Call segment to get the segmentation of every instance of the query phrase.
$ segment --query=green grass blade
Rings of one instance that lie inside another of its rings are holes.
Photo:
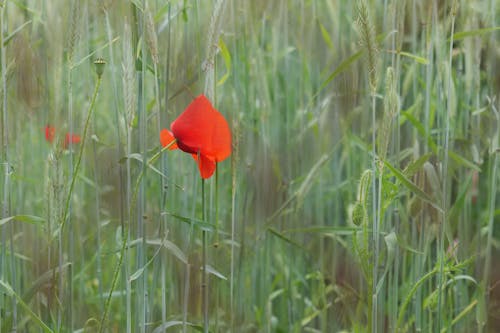
[[[7,223],[12,220],[18,220],[16,221],[37,225],[42,224],[46,222],[44,218],[36,216],[30,215],[14,215],[16,216],[11,216],[6,218],[0,219],[0,226],[1,226]]]
[[[393,167],[388,161],[384,161],[383,163],[404,186],[421,199],[440,211],[443,209],[436,203],[436,199],[433,198],[422,190],[408,178],[404,174],[404,173]]]
[[[452,39],[455,41],[470,37],[480,36],[488,33],[492,33],[496,31],[500,30],[499,26],[495,27],[493,27],[478,29],[458,32],[454,34],[453,35]]]
[[[324,80],[319,89],[319,91],[322,91],[333,79],[346,70],[357,60],[362,56],[363,52],[364,51],[358,51],[340,63],[334,71],[330,74],[326,80]]]
[[[48,333],[53,333],[54,331],[43,322],[40,317],[37,316],[31,309],[23,300],[12,288],[8,283],[2,280],[0,280],[0,285],[8,296],[13,297],[17,300],[17,302],[28,314],[35,323],[42,328],[43,332]]]

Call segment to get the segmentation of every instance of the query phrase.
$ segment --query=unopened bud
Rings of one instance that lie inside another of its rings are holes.
[[[99,78],[101,77],[104,71],[104,67],[106,63],[106,61],[105,60],[101,58],[97,58],[94,62],[95,66],[95,70]]]
[[[365,215],[365,210],[362,203],[358,201],[352,207],[352,213],[351,217],[352,221],[356,226],[360,226],[364,221],[366,216]]]

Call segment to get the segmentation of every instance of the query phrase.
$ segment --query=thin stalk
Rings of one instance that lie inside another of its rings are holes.
[[[147,260],[147,243],[146,226],[144,221],[145,213],[146,187],[143,178],[140,183],[138,210],[137,215],[139,227],[138,229],[142,240],[139,253],[138,267],[144,269],[141,278],[139,292],[140,303],[139,310],[140,319],[139,324],[141,333],[145,333],[148,319],[148,268],[146,264]],[[142,10],[140,35],[142,36],[141,43],[141,56],[142,64],[138,88],[139,89],[138,100],[138,116],[139,120],[138,124],[139,130],[139,150],[143,156],[143,160],[146,160],[147,149],[146,146],[147,121],[146,108],[146,69],[147,63],[146,52],[147,46],[145,42],[146,37],[146,13]],[[146,164],[142,164],[142,172],[145,174],[147,170]],[[143,8],[146,8],[146,0],[142,1]]]
[[[231,196],[231,241],[230,264],[230,314],[231,318],[230,327],[231,331],[234,331],[234,315],[236,310],[234,306],[234,270],[235,262],[234,253],[235,233],[236,207],[236,170],[234,164],[235,158],[236,157],[232,156],[231,161],[231,173],[232,177]]]
[[[72,136],[74,132],[73,91],[73,75],[74,65],[73,61],[75,50],[79,35],[80,15],[80,3],[77,1],[71,1],[71,16],[69,22],[69,37],[67,51],[67,92],[68,124],[69,135]],[[73,273],[74,265],[68,266],[67,288],[67,298],[63,301],[63,297],[65,290],[60,290],[60,301],[65,302],[66,315],[66,327],[73,332],[73,296],[74,292],[73,279]],[[75,263],[74,250],[75,245],[73,224],[71,222],[71,201],[69,201],[68,211],[64,221],[68,226],[68,256],[67,260],[71,263]],[[74,156],[72,139],[67,141],[69,153],[68,165],[69,173],[69,177],[72,181],[77,175],[74,169]],[[63,261],[59,259],[60,271],[62,271],[62,267]],[[66,236],[62,232],[59,237],[63,238]],[[62,288],[62,279],[60,279]]]
[[[10,214],[10,179],[11,169],[8,148],[9,143],[8,138],[8,120],[7,87],[6,43],[0,42],[1,69],[2,91],[2,130],[2,155],[4,170],[2,201],[2,217],[8,217]],[[14,284],[13,287],[16,288],[15,283],[15,267],[13,264],[13,234],[12,232],[13,224],[9,222],[9,226],[2,226],[0,230],[1,238],[0,271],[0,279],[4,279],[6,275],[5,273],[6,267],[5,261],[6,245],[6,235],[8,229],[9,231],[9,237],[11,254],[11,272]],[[1,40],[3,41],[5,36],[7,36],[6,11],[6,7],[5,3],[1,8],[0,17],[0,26]],[[17,304],[16,299],[12,296],[12,306],[13,325],[14,332],[17,319]],[[3,299],[0,299],[0,308],[4,306]]]
[[[113,274],[113,278],[110,290],[104,306],[104,311],[102,315],[101,319],[99,323],[99,333],[104,332],[106,322],[109,309],[111,302],[113,291],[115,290],[122,264],[125,252],[128,242],[128,238],[122,237],[122,246],[120,252],[119,260],[116,266]],[[125,230],[124,235],[128,235],[128,230]],[[129,284],[129,281],[126,282]],[[125,228],[128,229],[128,227]]]
[[[186,273],[184,281],[183,302],[183,315],[182,313],[183,321],[182,319],[183,325],[182,332],[185,333],[187,332],[187,321],[188,309],[189,291],[190,271],[190,264],[186,262],[186,269],[185,273]]]
[[[99,304],[100,312],[103,313],[104,307],[103,300],[104,300],[102,287],[103,283],[102,273],[101,254],[101,229],[100,206],[100,202],[99,198],[100,196],[100,192],[98,176],[98,159],[97,154],[96,143],[97,142],[93,141],[92,150],[93,148],[94,162],[94,181],[96,188],[95,194],[96,216],[95,215],[96,223],[96,273],[98,282]]]
[[[72,55],[70,54],[68,61],[68,76],[67,80],[68,108],[68,119],[70,136],[74,134],[73,125],[73,71]],[[72,309],[73,305],[73,282],[72,271],[73,273],[72,264],[68,268],[68,287],[67,308],[70,332],[73,331]],[[73,225],[71,222],[71,201],[69,202],[67,218],[69,245],[68,261],[74,264],[74,236]],[[74,173],[73,164],[74,157],[72,140],[68,140],[69,157],[68,166],[70,180],[76,178],[76,174]],[[62,300],[64,289],[60,289],[60,299]],[[59,262],[59,270],[62,271],[62,259]],[[64,237],[63,233],[60,237]]]
[[[442,316],[442,292],[444,277],[445,238],[447,218],[448,218],[447,205],[448,195],[447,191],[448,183],[448,166],[449,160],[448,156],[450,131],[450,120],[452,104],[451,98],[452,70],[453,37],[456,12],[458,4],[455,1],[452,6],[451,13],[451,27],[449,49],[447,89],[447,109],[445,123],[445,129],[443,167],[442,175],[443,179],[442,196],[442,207],[441,220],[439,234],[439,258],[438,291],[437,325],[437,331],[441,332]]]
[[[371,305],[371,320],[369,324],[369,331],[376,333],[377,331],[377,314],[378,310],[377,307],[378,299],[377,292],[378,272],[379,250],[379,205],[378,205],[380,189],[377,191],[377,176],[376,178],[377,170],[376,147],[376,101],[375,92],[373,91],[371,96],[372,106],[372,168],[373,172],[372,181],[372,193],[373,227],[373,233],[372,238],[374,250],[371,283],[371,290],[372,294]]]
[[[169,2],[168,7],[168,17],[169,21],[167,35],[167,49],[165,69],[165,92],[164,99],[165,97],[164,107],[159,109],[158,134],[164,124],[165,126],[167,122],[166,116],[168,108],[169,85],[170,73],[171,24],[170,22],[171,16],[171,5]],[[166,279],[167,271],[166,263],[167,257],[165,251],[162,251],[161,261],[160,265],[161,275],[162,305],[161,309],[162,315],[162,325],[167,321],[167,292]],[[166,207],[168,182],[165,177],[161,177],[161,206],[160,210],[163,221],[164,238],[166,237],[168,228],[165,211]],[[167,174],[167,155],[163,154],[161,160],[161,171],[163,175]],[[156,88],[159,94],[159,89],[157,86]],[[161,112],[162,108],[166,111]],[[158,81],[155,80],[156,86]],[[156,63],[155,65],[155,72],[156,70]]]
[[[71,198],[76,180],[79,170],[81,163],[89,126],[91,117],[93,112],[95,103],[102,80],[100,75],[98,76],[94,91],[92,97],[91,102],[87,111],[87,117],[85,122],[83,134],[81,138],[81,144],[79,150],[78,157],[73,172],[73,176],[71,180],[70,187],[66,199],[61,225],[59,229],[58,234],[62,234],[68,214],[70,205]]]
[[[60,272],[63,265],[63,244],[62,242],[63,236],[62,227],[57,235],[58,247],[58,264],[59,270]],[[58,295],[58,299],[63,299],[63,291],[65,290],[64,286],[64,282],[62,274],[58,275],[58,284],[59,290]],[[60,331],[62,326],[62,304],[59,304],[58,308],[57,309],[57,330]],[[63,220],[63,224],[64,222],[66,220]]]
[[[15,255],[14,244],[14,223],[10,223],[8,227],[9,231],[9,238],[10,262],[11,284],[15,291],[18,286],[17,279],[17,271]],[[8,196],[6,201],[7,205],[6,216],[11,211],[10,194],[10,171],[5,175],[6,179],[6,187],[5,191]],[[13,322],[12,331],[13,333],[17,333],[17,303],[14,298],[12,301],[12,324]]]
[[[111,75],[111,85],[113,93],[113,106],[116,125],[116,133],[117,159],[123,157],[122,133],[121,133],[118,91],[118,87],[116,75]],[[119,215],[122,237],[124,237],[125,227],[125,199],[128,203],[129,196],[127,195],[130,187],[126,187],[126,191],[123,191],[124,187],[124,173],[130,176],[129,169],[124,172],[124,167],[122,163],[118,163],[119,179],[119,190],[120,202]],[[108,11],[104,9],[104,17],[108,42],[109,58],[110,66],[114,69],[116,68],[114,59],[113,32]],[[125,300],[127,312],[126,319],[127,323],[127,327],[129,327],[131,316],[130,303],[128,302],[130,299],[130,291],[128,282],[128,267],[127,263],[129,257],[128,250],[125,254],[123,269],[124,269],[124,281],[126,291]],[[130,163],[127,159],[125,168],[130,168]],[[125,113],[125,123],[127,123],[127,116]],[[130,217],[128,217],[126,221],[130,221]],[[128,329],[126,333],[132,333]],[[130,154],[129,150],[126,154]],[[127,138],[128,141],[128,136],[126,132]]]
[[[130,250],[127,246],[125,254],[124,255],[126,256],[125,260],[124,271],[124,276],[126,288],[126,312],[127,316],[126,321],[126,333],[132,333],[132,302],[131,287],[129,279],[129,268],[127,264],[130,257]],[[125,201],[132,207],[131,183],[132,185],[131,176],[131,170],[130,159],[127,159],[126,164],[126,174],[127,178],[126,195],[127,200]],[[131,223],[132,214],[130,209],[128,213],[127,223],[122,228],[122,237],[127,237],[127,242],[130,241],[130,227],[123,228]],[[127,138],[127,156],[130,155],[132,150],[131,145],[131,129],[128,125],[126,134]],[[111,295],[111,293],[112,289],[109,291]]]
[[[488,193],[489,199],[487,232],[486,249],[486,255],[483,274],[483,289],[485,293],[486,300],[488,300],[488,296],[490,292],[490,287],[489,285],[491,269],[493,233],[494,225],[494,219],[496,207],[497,181],[498,157],[500,153],[498,149],[499,139],[500,114],[494,105],[494,101],[493,99],[491,106],[496,118],[497,125],[497,129],[492,141],[491,154],[495,154],[493,161],[490,165],[489,171],[490,177],[489,183],[492,185]]]
[[[127,223],[125,229],[122,234],[122,246],[120,250],[120,254],[118,263],[114,271],[113,278],[110,290],[104,307],[104,311],[99,324],[99,332],[101,333],[104,329],[105,324],[111,301],[113,292],[116,287],[116,285],[124,258],[129,247],[127,246],[128,242],[129,234],[129,228]],[[133,216],[133,210],[136,204],[137,196],[144,173],[142,170],[137,179],[130,203],[130,207],[129,216]],[[150,158],[145,164],[149,165],[153,163],[160,157],[162,152],[166,150],[175,143],[175,140],[170,143],[170,144],[163,148],[157,153]],[[127,331],[130,329],[131,321],[127,319]],[[127,289],[130,289],[130,281],[126,280]],[[126,307],[130,307],[130,302],[128,302]]]
[[[428,56],[429,63],[426,67],[426,75],[425,73],[426,81],[425,95],[424,116],[424,122],[425,136],[428,137],[430,133],[430,116],[431,94],[432,83],[433,71],[434,50],[433,37],[429,35],[427,38],[429,42],[428,48]],[[424,140],[423,144],[424,146],[424,153],[427,153],[429,149],[427,140]],[[430,27],[434,26],[434,14],[429,18],[433,23]],[[431,35],[432,31],[426,34]],[[433,12],[435,9],[433,6]]]
[[[126,125],[125,132],[125,156],[129,156],[132,152],[131,141],[131,126],[130,119],[134,113],[134,109],[136,105],[134,92],[135,86],[135,70],[134,61],[131,32],[127,23],[124,27],[124,35],[123,50],[124,56],[123,75],[125,104],[124,102],[125,111],[122,115],[124,124]],[[123,202],[126,202],[130,207],[131,201],[131,190],[132,186],[131,175],[131,166],[130,159],[127,158],[125,164],[126,183],[125,184],[125,195],[120,187],[121,196],[122,212],[121,226],[122,238],[126,237],[128,242],[130,241],[130,228],[124,225],[130,225],[132,217],[130,213],[130,209],[123,210]],[[124,254],[123,278],[126,291],[125,297],[126,311],[126,333],[132,333],[132,303],[131,286],[129,280],[129,273],[130,266],[127,261],[130,257],[130,250],[128,246]],[[118,145],[121,146],[121,138],[118,138]],[[120,123],[118,115],[117,116],[117,124]],[[121,185],[122,175],[120,172],[120,183]],[[108,39],[112,37],[108,31]]]
[[[121,129],[119,125],[120,117],[118,103],[118,93],[116,75],[111,75],[111,84],[113,92],[113,104],[117,131],[116,135],[117,142],[117,146],[122,153],[121,134]],[[113,33],[109,17],[108,11],[104,10],[106,25],[106,29],[108,41],[109,57],[109,61],[111,68],[115,68],[114,56],[113,39]],[[124,219],[123,204],[123,194],[121,190],[122,180],[122,175],[123,171],[120,163],[120,200],[120,222],[123,228]]]
[[[204,333],[208,333],[209,331],[208,303],[208,295],[207,276],[207,272],[206,268],[207,264],[207,231],[203,229],[202,232],[202,268],[203,266],[202,275],[202,297],[203,319],[203,325]],[[205,211],[205,181],[206,180],[202,179],[202,221],[206,222],[205,220],[206,216]]]
[[[73,176],[71,180],[69,191],[68,191],[60,225],[60,226],[56,234],[58,240],[59,258],[59,263],[58,263],[60,271],[62,271],[62,264],[63,256],[62,249],[63,247],[62,240],[64,232],[64,227],[68,218],[69,213],[70,209],[70,204],[73,191],[74,187],[81,163],[82,158],[86,140],[87,136],[88,129],[93,111],[95,102],[97,97],[101,82],[101,76],[99,75],[96,83],[93,95],[87,112],[87,116],[81,141],[81,145],[79,151],[77,162],[73,170]],[[62,320],[60,311],[58,311],[58,315],[57,324],[60,329],[62,323],[61,320]],[[60,276],[59,283],[59,289],[64,290],[63,280]],[[62,299],[62,293],[58,296]],[[71,272],[71,267],[69,269]]]

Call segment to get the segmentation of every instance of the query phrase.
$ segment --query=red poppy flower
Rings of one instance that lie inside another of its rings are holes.
[[[55,135],[55,128],[49,125],[45,126],[45,136],[47,142],[52,143]]]
[[[70,142],[73,144],[79,143],[81,141],[81,137],[79,135],[67,133],[65,137],[64,146],[65,150],[67,148]]]
[[[81,141],[81,137],[79,135],[67,133],[65,136],[65,139],[63,143],[63,148],[66,150],[70,142],[73,144],[79,143]],[[56,131],[55,127],[48,125],[44,127],[45,133],[45,137],[47,142],[52,143],[55,137],[55,133]]]
[[[168,148],[172,150],[178,148],[185,152],[190,153],[197,163],[200,171],[201,177],[205,179],[210,177],[214,172],[216,167],[216,163],[220,162],[227,158],[231,153],[231,133],[228,125],[224,117],[214,108],[210,102],[204,95],[200,95],[195,99],[177,119],[172,122],[171,127],[172,133],[164,128],[160,133],[160,142],[164,147],[170,144],[173,140],[177,141]]]

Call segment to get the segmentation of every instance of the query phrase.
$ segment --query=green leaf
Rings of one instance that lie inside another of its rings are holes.
[[[452,159],[459,164],[468,168],[474,170],[481,172],[481,168],[480,168],[474,163],[470,161],[464,157],[450,150],[448,152],[450,158]]]
[[[384,238],[386,244],[387,250],[387,257],[384,271],[378,282],[376,287],[377,293],[379,293],[383,285],[384,280],[387,273],[392,265],[393,260],[394,260],[396,249],[398,245],[398,242],[397,237],[394,231],[390,232],[392,233],[387,234]]]
[[[172,213],[167,212],[166,214],[167,214],[177,219],[182,222],[186,223],[199,228],[203,230],[211,232],[214,230],[214,226],[211,224],[198,219],[191,218]]]
[[[307,325],[314,319],[321,314],[324,309],[329,308],[331,304],[330,303],[326,305],[325,308],[321,309],[317,309],[308,315],[303,318],[300,322],[301,326],[304,327]]]
[[[330,50],[333,50],[334,46],[331,38],[330,35],[326,29],[320,21],[318,21],[318,22],[321,32],[323,39],[327,45]]]
[[[231,64],[231,56],[227,47],[222,38],[220,39],[219,40],[219,48],[221,52],[222,57],[224,61],[226,69],[226,72],[222,77],[217,83],[217,87],[223,84],[229,77],[231,72],[232,65]]]
[[[124,157],[123,157],[118,161],[121,163],[122,163],[128,159],[133,159],[143,163],[143,158],[141,154],[137,153],[132,153],[128,155]],[[163,178],[167,178],[168,177],[150,163],[146,163],[147,168],[148,167]]]
[[[53,333],[53,331],[40,319],[23,300],[14,290],[8,283],[2,280],[0,280],[0,286],[8,296],[13,297],[16,299],[18,304],[28,313],[32,320],[42,328],[45,333]]]
[[[429,63],[428,59],[427,59],[423,57],[417,56],[413,54],[406,52],[402,51],[398,53],[399,55],[407,57],[414,60],[418,63],[425,65],[428,65]]]
[[[325,163],[329,160],[330,156],[327,154],[323,154],[311,169],[298,189],[268,218],[269,223],[273,222],[275,218],[283,213],[288,205],[294,201],[297,202],[297,207],[303,204],[303,200],[310,189],[314,181],[316,181],[318,177],[315,177],[317,173]]]
[[[444,333],[450,331],[451,327],[461,320],[463,318],[471,311],[472,311],[477,304],[478,304],[478,300],[476,299],[475,299],[458,314],[451,322],[449,326],[442,328],[441,333]]]
[[[270,233],[274,235],[280,239],[288,243],[296,246],[300,248],[302,248],[304,247],[290,238],[285,236],[277,230],[271,227],[268,227],[267,229]]]
[[[297,228],[284,230],[283,233],[315,233],[330,234],[347,235],[351,235],[356,232],[361,230],[361,228],[353,227],[326,226],[312,226],[314,227]]]
[[[208,265],[205,265],[205,266],[207,273],[211,274],[223,280],[227,280],[227,278],[221,273],[216,270],[212,266]]]
[[[430,271],[423,276],[417,281],[413,284],[413,286],[406,297],[399,309],[399,313],[395,328],[397,329],[394,331],[399,331],[399,328],[403,326],[400,325],[402,324],[405,317],[406,310],[412,299],[417,290],[419,289],[421,285],[440,271],[436,268],[434,268],[434,269]]]
[[[417,129],[419,135],[427,139],[427,143],[433,152],[436,153],[438,152],[437,144],[434,142],[430,136],[426,135],[425,130],[425,129],[422,123],[417,120],[411,113],[404,111],[400,113]]]
[[[45,219],[41,217],[30,215],[14,215],[16,216],[11,216],[0,220],[0,226],[12,220],[16,220],[20,222],[28,223],[33,224],[43,224],[45,221]]]
[[[412,192],[417,195],[420,199],[428,203],[437,209],[441,212],[443,211],[441,207],[436,204],[435,199],[423,191],[409,179],[399,170],[395,168],[387,161],[383,161],[384,165],[389,169],[400,182]]]
[[[463,212],[466,197],[470,187],[472,179],[472,175],[468,175],[467,178],[462,180],[460,184],[459,192],[455,201],[449,211],[448,218],[449,221],[454,221],[458,219],[460,212]]]
[[[32,20],[29,20],[24,23],[16,29],[10,34],[6,37],[5,38],[3,42],[3,45],[6,46],[13,37],[15,37],[16,34],[26,26],[32,22]]]
[[[140,277],[144,271],[146,267],[148,267],[154,260],[158,254],[161,249],[161,246],[154,254],[151,258],[144,266],[140,268],[129,277],[129,282],[133,281]]]
[[[403,172],[406,177],[410,177],[414,175],[417,171],[421,169],[425,162],[427,162],[430,157],[433,154],[430,153],[423,155],[416,160],[412,161],[411,163],[407,165]]]
[[[137,0],[131,0],[131,1],[137,9],[139,9],[142,13],[144,10],[142,6],[141,1]]]
[[[478,303],[478,305],[476,309],[476,321],[480,327],[484,326],[488,319],[488,307],[486,303],[485,295],[484,290],[482,286],[479,286],[476,290],[475,298]]]
[[[70,266],[70,263],[65,263],[59,267],[59,265],[45,272],[36,279],[28,290],[23,293],[22,298],[24,302],[29,303],[34,296],[40,291],[47,287],[54,279],[59,274]]]
[[[471,37],[478,36],[500,30],[500,27],[492,27],[488,28],[485,28],[481,29],[473,30],[458,32],[453,35],[453,40],[459,40],[463,39],[467,37]]]
[[[363,53],[363,51],[358,51],[342,62],[340,64],[328,77],[322,84],[319,89],[319,91],[321,91],[337,76],[348,68],[353,63],[358,59],[360,58]]]
[[[203,332],[203,327],[198,325],[183,321],[168,321],[164,323],[154,329],[152,333],[160,333],[167,332],[167,328],[173,327],[176,326],[181,326],[185,325],[191,327],[200,332]]]
[[[177,245],[170,241],[166,239],[162,240],[158,239],[154,239],[156,240],[147,240],[147,244],[155,245],[159,246],[163,246],[168,250],[177,258],[185,264],[189,263],[187,257]]]

